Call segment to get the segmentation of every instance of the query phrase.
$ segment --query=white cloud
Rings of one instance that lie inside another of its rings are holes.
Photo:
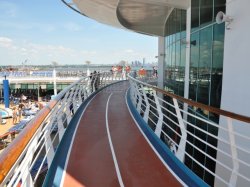
[[[83,62],[85,60],[93,58],[97,55],[97,51],[91,50],[85,50],[72,48],[62,45],[41,44],[33,43],[25,41],[16,41],[10,38],[6,37],[0,37],[0,55],[4,55],[5,58],[13,59],[11,60],[5,60],[14,65],[15,64],[20,63],[21,59],[30,59],[28,60],[34,64],[50,64],[52,60],[59,62],[59,64],[68,64],[73,63],[75,64]],[[12,61],[14,61],[15,59],[15,63],[11,62]],[[17,62],[16,59],[20,59]]]
[[[130,48],[112,50],[103,48],[99,49],[90,49],[86,46],[81,47],[77,48],[64,45],[46,44],[42,44],[31,42],[24,40],[18,40],[8,37],[0,36],[0,56],[5,57],[0,59],[0,64],[7,63],[11,65],[16,65],[21,63],[24,59],[28,59],[29,63],[35,65],[40,65],[51,64],[52,61],[56,61],[60,64],[83,64],[86,60],[90,60],[94,64],[108,64],[117,63],[123,60],[130,62],[137,60],[142,61],[143,58],[145,58],[147,62],[155,62],[154,55],[142,49],[136,49]]]
[[[11,39],[7,37],[0,37],[0,46],[2,47],[9,48],[13,46],[13,42],[12,39]]]

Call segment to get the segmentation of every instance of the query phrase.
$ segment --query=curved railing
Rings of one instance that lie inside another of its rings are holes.
[[[165,91],[154,86],[141,81],[129,76],[130,86],[131,84],[130,95],[132,103],[144,121],[165,144],[179,160],[189,168],[207,184],[211,186],[250,186],[250,144],[249,129],[250,117],[244,116],[195,102]]]
[[[85,77],[67,87],[62,91],[41,110],[36,116],[22,131],[6,149],[0,154],[0,180],[1,186],[16,186],[20,184],[23,186],[40,186],[40,183],[47,171],[50,166],[56,150],[63,136],[66,129],[75,113],[84,100],[85,100],[96,90],[109,84],[123,79],[122,74],[113,75],[109,73],[103,73],[99,74],[95,74],[90,77]]]

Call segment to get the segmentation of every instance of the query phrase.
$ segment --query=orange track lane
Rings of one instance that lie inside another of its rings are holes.
[[[96,187],[100,186],[115,187],[120,186],[115,168],[107,133],[106,124],[106,110],[107,100],[110,95],[111,94],[108,110],[108,123],[113,146],[122,180],[125,187],[132,187],[151,186],[155,187],[168,186],[181,186],[181,185],[166,168],[156,155],[141,133],[130,115],[126,105],[125,97],[125,92],[128,86],[126,82],[116,84],[104,90],[96,96],[94,100],[91,102],[83,115],[77,130],[69,158],[68,164],[66,170],[66,174],[63,182],[64,186],[77,186]]]

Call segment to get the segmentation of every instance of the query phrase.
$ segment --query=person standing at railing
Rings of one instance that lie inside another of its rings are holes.
[[[95,85],[95,89],[96,91],[99,87],[100,81],[100,73],[99,71],[96,75]]]
[[[154,65],[153,70],[153,77],[158,77],[158,74],[157,69]]]
[[[141,78],[145,77],[146,73],[146,71],[142,66],[141,69],[139,71],[139,77]]]

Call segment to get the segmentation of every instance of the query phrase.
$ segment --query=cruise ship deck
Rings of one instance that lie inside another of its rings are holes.
[[[111,187],[122,186],[181,186],[180,182],[175,178],[166,165],[157,155],[147,139],[143,134],[131,115],[128,107],[126,103],[126,92],[128,89],[128,82],[120,82],[104,89],[95,95],[91,101],[75,115],[73,120],[75,123],[70,136],[63,140],[56,155],[57,159],[52,163],[52,168],[48,176],[46,186],[107,186]],[[58,174],[62,168],[64,172],[59,175]]]

